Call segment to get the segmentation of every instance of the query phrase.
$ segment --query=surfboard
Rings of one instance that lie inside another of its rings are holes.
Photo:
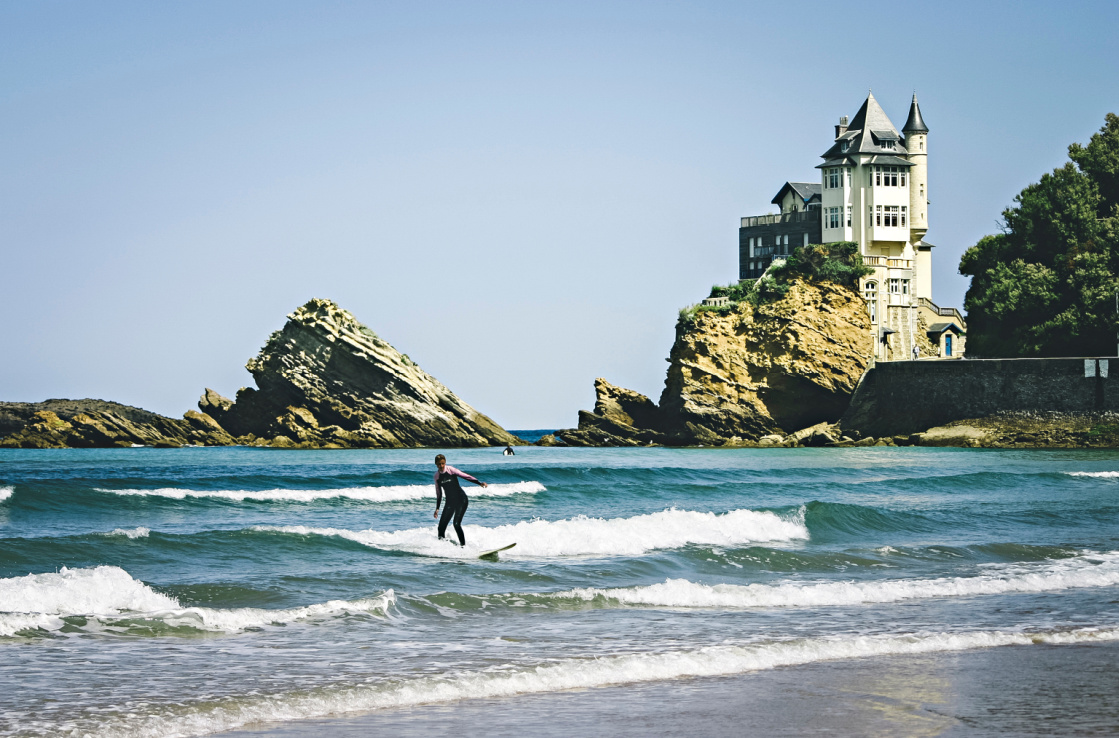
[[[512,543],[503,547],[484,552],[479,555],[479,559],[491,561],[497,561],[499,552],[510,549],[516,545],[516,543]]]

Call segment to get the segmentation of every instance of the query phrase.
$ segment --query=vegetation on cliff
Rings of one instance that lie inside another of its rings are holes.
[[[685,323],[690,322],[698,314],[704,312],[729,313],[741,302],[757,307],[783,299],[787,295],[791,281],[801,279],[811,282],[828,282],[857,289],[860,278],[869,274],[872,270],[864,265],[857,242],[832,242],[825,244],[810,244],[798,247],[783,261],[776,261],[760,279],[743,281],[725,286],[717,285],[712,287],[709,298],[727,297],[730,302],[726,305],[691,305],[680,310],[680,320]]]
[[[1116,303],[1119,269],[1119,115],[1107,114],[1105,124],[1085,147],[1074,143],[1068,148],[1070,161],[1024,189],[1015,199],[1015,205],[1003,211],[1004,232],[987,236],[966,251],[960,262],[960,273],[973,278],[964,303],[968,317],[968,354],[983,357],[1060,356],[1110,354],[1115,345],[1117,318]]]

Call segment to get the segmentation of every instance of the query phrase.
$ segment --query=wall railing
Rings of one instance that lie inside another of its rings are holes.
[[[786,223],[819,222],[821,215],[818,209],[806,211],[743,217],[741,219],[741,227],[750,227],[766,225],[773,225]]]

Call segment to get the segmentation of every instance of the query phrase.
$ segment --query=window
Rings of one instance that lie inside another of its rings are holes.
[[[900,294],[901,290],[901,284],[902,280],[899,278],[889,278],[889,292],[892,294]]]
[[[924,142],[923,138],[919,138],[919,148],[922,152],[924,149]]]
[[[803,246],[807,246],[809,242],[809,235],[806,231],[806,233],[802,234],[803,238],[803,242],[802,244]]]
[[[851,188],[851,168],[847,167],[849,168],[846,168],[847,178],[847,186]]]
[[[848,141],[844,141],[840,143],[841,151],[841,152],[845,152],[848,151],[849,146],[849,142]]]
[[[879,206],[883,209],[881,226],[888,227],[897,227],[899,222],[899,206]]]
[[[875,225],[877,226],[882,226],[882,206],[876,206]]]
[[[907,226],[907,206],[901,206],[900,213],[900,224],[903,228]]]
[[[828,213],[827,228],[837,228],[841,227],[840,214],[840,207],[831,207],[827,209]]]
[[[884,140],[880,142],[881,148],[890,150],[894,150],[895,146],[895,142],[892,140]]]
[[[851,228],[852,224],[852,206],[847,204],[846,213],[846,226]]]
[[[919,187],[919,192],[922,197],[924,196],[924,185],[922,182]]]
[[[867,301],[871,320],[872,322],[876,322],[876,309],[878,294],[878,286],[876,281],[870,281],[865,284],[864,289],[864,296]]]
[[[826,171],[825,183],[827,187],[831,189],[841,188],[842,184],[842,171],[838,168],[831,168]]]
[[[748,244],[748,254],[752,259],[755,255],[755,238],[751,237]]]
[[[875,166],[875,182],[876,186],[886,186],[891,187],[906,186],[906,172],[904,167],[894,166]]]
[[[910,283],[910,279],[901,279],[901,294],[905,295],[909,295]]]

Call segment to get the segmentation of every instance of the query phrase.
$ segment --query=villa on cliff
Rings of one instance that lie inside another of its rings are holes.
[[[822,155],[820,182],[785,182],[772,201],[781,213],[741,218],[739,237],[740,280],[759,280],[775,260],[783,260],[796,246],[843,241],[857,242],[864,262],[874,272],[860,281],[874,332],[875,359],[881,360],[911,359],[914,345],[924,357],[935,351],[942,358],[963,356],[966,326],[959,309],[938,307],[932,300],[931,262],[933,245],[923,240],[928,228],[927,138],[929,133],[914,94],[905,126],[899,132],[871,93],[852,120],[841,116],[832,144]]]

